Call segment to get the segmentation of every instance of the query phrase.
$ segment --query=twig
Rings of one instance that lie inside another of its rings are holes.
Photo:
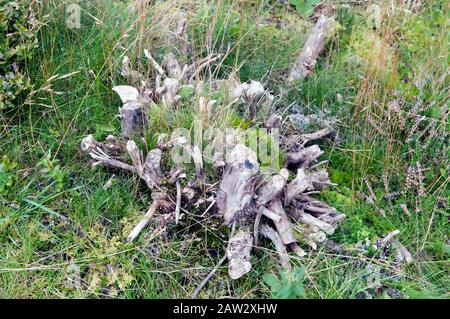
[[[195,299],[201,290],[212,277],[218,269],[227,259],[227,255],[225,254],[216,265],[208,274],[199,285],[191,296],[191,299]]]
[[[92,158],[98,161],[97,163],[107,164],[107,165],[120,168],[122,169],[129,170],[133,172],[136,171],[134,167],[130,165],[114,159],[110,158],[109,156],[107,157],[98,153],[98,152],[93,151],[89,153]]]
[[[161,200],[155,200],[150,207],[147,212],[141,220],[134,228],[130,233],[127,238],[127,241],[130,242],[134,241],[142,230],[147,225],[157,209],[158,209],[161,204]]]
[[[176,183],[176,188],[177,192],[176,199],[175,218],[175,221],[177,225],[180,217],[181,193],[181,188],[179,180],[177,178]]]
[[[386,246],[394,237],[400,233],[400,231],[399,230],[395,230],[389,233],[384,237],[380,240],[379,246],[380,248]]]
[[[147,58],[151,63],[156,70],[161,76],[165,75],[165,73],[161,66],[156,62],[149,51],[145,49],[144,48],[144,53]]]
[[[204,279],[196,289],[192,295],[191,294],[191,299],[195,299],[198,295],[201,290],[212,277],[218,269],[227,259],[227,255],[225,252],[225,254],[219,261],[216,265]],[[235,230],[235,223],[233,223],[232,229],[231,231],[230,238],[234,236]]]

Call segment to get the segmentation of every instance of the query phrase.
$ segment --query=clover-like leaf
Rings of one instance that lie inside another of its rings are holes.
[[[302,17],[303,18],[308,18],[313,12],[314,7],[318,5],[320,2],[320,0],[291,0],[291,4],[295,6],[297,11]]]

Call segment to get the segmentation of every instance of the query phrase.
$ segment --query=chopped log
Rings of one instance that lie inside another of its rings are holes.
[[[317,170],[320,164],[311,165],[323,152],[315,145],[305,148],[298,152],[288,154],[288,166],[298,168],[297,176],[288,184],[289,172],[285,167],[277,174],[265,180],[259,169],[259,164],[255,152],[241,143],[242,135],[226,132],[225,137],[225,145],[214,148],[215,152],[212,156],[214,168],[224,167],[221,182],[208,184],[204,181],[203,158],[200,148],[189,143],[185,137],[175,138],[167,142],[163,136],[158,137],[157,149],[150,150],[144,160],[143,154],[131,138],[126,144],[122,139],[110,138],[104,143],[98,143],[91,135],[82,140],[81,148],[101,164],[118,167],[135,172],[144,180],[151,191],[154,200],[148,211],[126,239],[132,242],[150,221],[157,210],[164,210],[166,214],[158,216],[164,219],[163,227],[157,232],[162,232],[171,223],[178,223],[180,218],[181,204],[190,205],[196,208],[208,201],[212,202],[200,217],[204,216],[213,206],[217,205],[217,214],[223,218],[224,224],[232,227],[229,243],[223,261],[227,258],[229,262],[229,274],[232,279],[239,278],[251,270],[250,256],[252,248],[258,245],[259,231],[273,242],[280,256],[280,262],[284,268],[290,269],[286,245],[300,257],[306,254],[298,245],[298,241],[302,241],[317,250],[317,243],[323,243],[327,236],[334,232],[336,223],[346,216],[338,213],[335,209],[308,196],[312,193],[319,193],[324,186],[332,185],[326,170]],[[221,56],[211,55],[203,59],[181,69],[180,64],[173,54],[166,55],[161,68],[146,50],[146,55],[159,73],[156,77],[154,92],[147,96],[157,103],[175,105],[180,99],[178,92],[181,86],[198,76],[202,70]],[[115,87],[125,105],[120,109],[123,135],[128,139],[132,136],[141,132],[143,124],[143,97],[135,88],[126,86]],[[182,188],[179,180],[183,176],[181,167],[176,167],[169,172],[161,172],[162,152],[180,145],[194,161],[197,178]],[[242,84],[236,81],[230,95],[248,103],[250,113],[256,115],[256,105],[270,105],[274,98],[259,82],[253,81]],[[205,114],[204,119],[208,120],[217,101],[204,99],[201,92],[196,92],[200,107],[200,113]],[[332,134],[332,129],[324,129],[315,133],[299,135],[303,144]],[[267,128],[279,127],[282,121],[280,116],[272,116],[264,124]],[[299,222],[292,224],[285,209],[288,205],[303,209],[296,215],[289,209],[289,214]],[[133,166],[122,162],[125,151],[130,155]],[[172,199],[169,187],[176,187],[176,200]],[[124,61],[124,71],[129,72],[129,61]],[[263,219],[276,227],[260,225]],[[202,87],[201,80],[195,89]],[[196,194],[201,189],[202,195]],[[231,83],[226,89],[230,91]],[[298,229],[299,235],[293,232]]]
[[[119,110],[120,114],[121,124],[121,128],[122,136],[128,139],[130,139],[140,134],[144,125],[145,118],[143,114],[143,105],[140,99],[139,91],[135,87],[123,85],[113,87],[113,90],[118,94],[122,101],[123,105]]]
[[[280,237],[280,236],[277,231],[267,225],[262,225],[261,228],[261,234],[271,240],[275,247],[279,256],[279,261],[284,270],[290,271],[292,269],[290,263],[288,254],[285,245]]]
[[[290,70],[287,79],[288,82],[292,82],[296,80],[301,80],[308,76],[312,71],[320,54],[325,47],[327,40],[330,39],[336,30],[334,18],[322,15],[319,19],[306,42],[302,51],[295,63]]]

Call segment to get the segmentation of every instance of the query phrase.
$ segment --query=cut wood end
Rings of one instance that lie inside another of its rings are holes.
[[[95,148],[98,142],[95,139],[92,134],[89,134],[89,135],[82,139],[81,144],[80,142],[80,147],[84,152],[90,151]]]
[[[116,86],[111,89],[116,92],[119,96],[121,99],[122,103],[137,101],[139,97],[139,92],[135,87],[124,85],[119,85],[121,86]]]
[[[139,151],[136,144],[133,140],[129,140],[127,143],[126,148],[128,153],[136,153],[134,152]]]

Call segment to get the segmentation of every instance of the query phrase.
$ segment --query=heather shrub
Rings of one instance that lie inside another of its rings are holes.
[[[18,104],[18,99],[21,94],[31,88],[30,80],[25,70],[25,66],[26,60],[30,58],[33,50],[37,45],[37,40],[36,35],[38,24],[36,19],[32,10],[33,6],[31,1],[26,0],[14,1],[0,0],[0,100],[0,109],[16,107]]]

